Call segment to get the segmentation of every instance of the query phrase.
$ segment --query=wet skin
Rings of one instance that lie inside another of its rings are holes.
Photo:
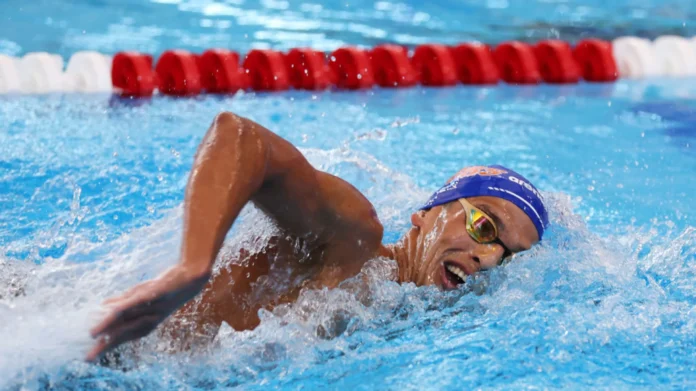
[[[397,244],[382,245],[383,228],[371,203],[353,186],[337,177],[314,169],[294,146],[258,124],[230,113],[223,113],[217,116],[199,147],[186,189],[183,240],[180,262],[157,278],[138,285],[120,296],[107,300],[108,315],[90,331],[97,341],[86,357],[90,360],[123,343],[147,335],[174,313],[161,330],[185,347],[201,338],[206,340],[214,336],[223,320],[238,331],[258,326],[258,310],[294,301],[302,288],[335,287],[342,281],[357,274],[367,260],[380,256],[394,259],[399,267],[398,281],[455,289],[462,280],[451,268],[469,275],[498,266],[505,252],[501,243],[481,244],[473,240],[466,230],[466,212],[459,202],[453,202],[411,215],[412,226]],[[264,249],[252,254],[245,250],[224,261],[226,266],[213,274],[213,265],[227,232],[246,202],[251,202],[274,220],[283,234],[269,240]],[[494,219],[498,227],[499,239],[512,253],[527,250],[539,240],[534,224],[518,207],[508,201],[493,197],[472,197],[467,200]],[[267,284],[260,284],[261,277],[267,278],[271,269],[282,269],[288,273],[280,289],[267,289]],[[200,294],[200,300],[190,300]]]

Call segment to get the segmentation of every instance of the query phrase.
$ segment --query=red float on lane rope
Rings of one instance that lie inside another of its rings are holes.
[[[158,87],[161,93],[168,95],[182,96],[195,95],[200,93],[202,89],[201,77],[197,62],[197,57],[193,54],[187,51],[181,50],[171,50],[163,53],[158,60],[155,70],[158,77]]]
[[[479,85],[492,84],[496,84],[500,81],[500,76],[491,51],[489,46],[477,43],[472,43],[468,44],[461,44],[450,49],[457,69],[457,75],[460,82],[464,84],[475,84]]]
[[[556,40],[547,40],[537,43],[534,47],[534,53],[538,63],[541,76],[544,81],[548,83],[566,84],[569,83],[577,83],[580,78],[580,71],[572,52],[570,45],[564,41]]]
[[[246,78],[239,66],[239,55],[235,52],[224,49],[212,49],[206,51],[199,57],[197,61],[201,76],[201,82],[204,89],[209,93],[233,93],[241,89],[246,89]]]
[[[126,96],[151,96],[157,87],[165,95],[194,95],[204,91],[211,93],[233,93],[240,89],[251,89],[259,91],[276,91],[291,88],[313,90],[324,89],[333,85],[339,88],[350,89],[370,88],[375,84],[385,87],[405,87],[420,83],[430,86],[454,85],[459,81],[464,84],[494,84],[501,80],[514,84],[561,83],[576,83],[581,77],[590,82],[610,82],[618,79],[618,68],[613,53],[612,43],[597,39],[585,39],[572,48],[561,40],[544,40],[532,46],[523,42],[513,41],[501,43],[492,51],[486,44],[466,43],[451,47],[436,44],[418,45],[409,61],[409,49],[403,45],[383,44],[369,51],[353,47],[340,48],[332,53],[328,62],[323,52],[308,48],[292,49],[286,54],[271,50],[253,50],[246,55],[243,66],[239,67],[239,54],[225,49],[211,49],[198,56],[183,50],[171,50],[163,53],[153,72],[151,55],[132,52],[120,52],[114,56],[111,72],[112,83],[117,93]]]
[[[512,84],[538,84],[541,80],[541,76],[539,72],[537,61],[531,46],[525,43],[514,41],[499,44],[492,53],[502,78],[506,82]]]
[[[375,83],[383,87],[407,87],[417,84],[417,76],[412,66],[408,57],[408,50],[402,46],[387,44],[378,46],[371,51],[371,61]]]
[[[331,54],[329,65],[333,75],[334,83],[338,88],[349,89],[359,89],[372,87],[374,84],[374,77],[372,71],[372,67],[368,53],[358,48],[352,47],[339,48]]]
[[[618,69],[613,55],[611,42],[595,39],[586,39],[579,42],[576,46],[573,52],[575,58],[579,66],[583,78],[588,81],[593,82],[608,82],[617,80],[618,76]]]
[[[412,60],[412,64],[417,73],[422,84],[428,86],[448,86],[455,85],[458,79],[456,66],[452,54],[447,46],[437,44],[419,45],[415,50]]]
[[[111,72],[112,84],[116,89],[120,90],[120,94],[124,96],[129,96],[144,97],[152,95],[156,86],[156,79],[155,74],[152,69],[152,56],[134,52],[120,52],[115,55],[113,59]]]
[[[294,89],[315,90],[320,90],[328,88],[331,84],[331,78],[330,71],[324,53],[316,50],[304,48],[297,48],[289,51],[285,57],[286,66],[290,84]]]
[[[290,85],[283,54],[279,52],[271,50],[260,50],[256,49],[248,53],[244,61],[243,67],[248,77],[250,87],[254,90],[259,91],[277,91],[289,89]]]

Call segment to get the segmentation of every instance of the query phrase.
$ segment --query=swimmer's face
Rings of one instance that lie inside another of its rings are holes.
[[[467,275],[472,275],[479,271],[493,268],[499,265],[505,253],[505,248],[498,243],[482,244],[475,241],[466,230],[467,212],[459,202],[455,201],[424,211],[412,214],[412,222],[419,231],[417,244],[420,263],[416,265],[415,281],[416,285],[437,285],[446,290],[454,289],[465,280]],[[529,217],[513,203],[497,197],[483,196],[466,198],[469,202],[492,218],[498,229],[498,238],[513,254],[530,249],[539,239],[535,226]]]

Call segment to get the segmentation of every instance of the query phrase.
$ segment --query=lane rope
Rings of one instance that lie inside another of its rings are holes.
[[[255,49],[243,56],[229,49],[211,49],[198,54],[183,50],[166,50],[155,62],[150,54],[124,51],[111,56],[94,51],[81,51],[72,55],[65,66],[61,56],[45,52],[29,53],[20,58],[0,54],[0,94],[37,94],[61,92],[112,93],[124,96],[147,97],[157,94],[180,96],[193,96],[205,93],[232,94],[240,90],[259,91],[281,91],[291,89],[314,90],[337,89],[352,90],[376,87],[403,88],[419,85],[440,87],[457,85],[493,85],[501,83],[531,85],[543,83],[558,84],[613,82],[620,78],[696,77],[696,37],[691,39],[668,35],[652,40],[629,36],[607,41],[596,39],[584,39],[573,46],[561,40],[544,40],[533,44],[517,41],[503,42],[494,47],[479,43],[464,43],[457,45],[425,44],[410,48],[394,44],[382,44],[373,48],[343,47],[327,54],[310,48],[296,48],[285,52]]]

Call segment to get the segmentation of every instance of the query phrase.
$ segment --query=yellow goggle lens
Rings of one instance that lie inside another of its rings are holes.
[[[489,243],[493,241],[497,238],[497,230],[495,225],[488,216],[479,210],[473,208],[469,210],[467,222],[467,229],[469,233],[474,239],[480,243]]]

